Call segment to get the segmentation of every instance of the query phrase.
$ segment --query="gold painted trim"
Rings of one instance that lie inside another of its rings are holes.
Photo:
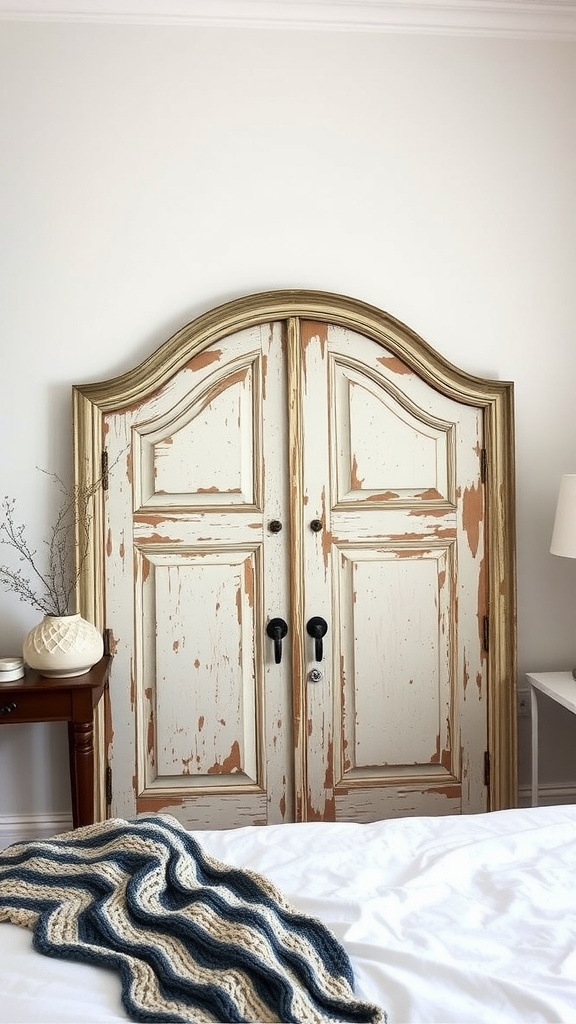
[[[287,325],[288,434],[289,456],[289,503],[291,550],[291,563],[294,570],[291,580],[290,607],[291,624],[291,646],[294,758],[295,820],[300,821],[305,818],[307,765],[307,745],[305,733],[307,717],[304,648],[304,578],[305,574],[303,524],[304,493],[303,472],[303,413],[300,386],[302,375],[302,351],[299,318],[289,318]]]

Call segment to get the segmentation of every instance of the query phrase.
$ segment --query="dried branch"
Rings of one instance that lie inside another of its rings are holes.
[[[16,522],[16,500],[7,496],[0,502],[4,520],[0,523],[0,543],[12,548],[18,553],[19,559],[27,568],[12,569],[7,566],[0,566],[0,585],[44,614],[64,615],[73,610],[72,603],[83,566],[89,553],[90,531],[93,515],[93,500],[102,483],[101,477],[88,487],[76,485],[69,488],[57,474],[46,474],[60,487],[61,500],[53,527],[45,544],[47,550],[43,559],[36,549],[30,547],[25,535],[25,525]]]

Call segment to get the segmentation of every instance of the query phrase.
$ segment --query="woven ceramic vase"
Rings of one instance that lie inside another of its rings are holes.
[[[23,656],[27,665],[47,677],[69,677],[84,674],[103,657],[103,638],[95,626],[77,613],[63,616],[47,615],[26,636],[23,646]]]

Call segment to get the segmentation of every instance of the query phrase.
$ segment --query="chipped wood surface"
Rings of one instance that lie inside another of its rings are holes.
[[[306,790],[302,797],[308,819],[347,816],[351,798],[359,803],[353,820],[369,820],[399,813],[407,792],[417,793],[417,805],[426,814],[427,792],[435,808],[441,784],[444,804],[465,812],[488,809],[488,796],[483,777],[483,752],[487,747],[487,692],[485,666],[478,629],[478,599],[485,610],[486,598],[479,588],[483,551],[483,525],[477,502],[461,502],[458,494],[482,495],[479,454],[483,432],[481,411],[438,394],[413,374],[399,374],[398,360],[383,358],[379,347],[348,330],[309,323],[302,325],[304,359],[303,382],[303,492],[309,518],[320,517],[325,524],[321,536],[304,528],[306,616],[319,613],[331,623],[321,681],[306,688]],[[479,682],[474,696],[463,687],[470,671]],[[311,641],[307,642],[305,676],[313,667]]]
[[[114,663],[121,672],[132,661],[135,685],[132,693],[111,692],[115,732],[108,751],[114,779],[114,813],[124,814],[152,807],[177,808],[179,816],[193,824],[200,801],[204,807],[200,821],[212,821],[208,807],[227,794],[230,824],[242,825],[255,820],[280,821],[293,816],[293,789],[288,752],[292,747],[291,696],[285,662],[273,680],[263,634],[268,617],[288,614],[287,547],[290,526],[280,540],[267,531],[268,518],[284,516],[282,465],[286,463],[286,427],[278,413],[285,385],[282,328],[266,326],[220,344],[218,360],[194,360],[142,405],[106,417],[108,442],[112,458],[128,448],[131,473],[117,474],[107,493],[107,611],[125,637]],[[267,749],[275,750],[276,758],[268,760]]]
[[[115,648],[109,710],[100,747],[114,770],[113,814],[166,808],[194,828],[295,820],[365,820],[408,813],[456,813],[507,805],[514,771],[510,747],[503,749],[502,736],[511,734],[510,668],[512,631],[497,614],[490,657],[483,649],[483,619],[496,599],[509,608],[514,596],[502,578],[514,563],[486,511],[491,499],[480,479],[481,448],[510,458],[500,426],[509,422],[486,381],[474,388],[444,365],[423,373],[431,352],[399,329],[377,338],[368,312],[360,324],[294,315],[227,332],[213,326],[213,346],[194,352],[191,343],[180,354],[170,342],[151,360],[148,386],[137,376],[116,382],[116,398],[100,384],[76,396],[76,416],[102,408],[100,426],[114,467],[102,515],[103,550],[95,553],[91,573],[101,564],[101,589]],[[328,623],[322,664],[316,665],[306,620],[321,614]],[[279,666],[265,624],[278,615],[290,624]],[[484,751],[489,749],[498,774],[489,791],[484,784]],[[321,669],[321,681],[308,681],[313,668]],[[267,528],[273,519],[283,524],[278,534]],[[318,533],[309,526],[315,518],[323,523]],[[196,344],[209,341],[207,326]]]

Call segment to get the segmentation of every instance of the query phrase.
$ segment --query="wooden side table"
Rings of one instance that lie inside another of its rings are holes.
[[[24,677],[18,680],[0,684],[0,724],[14,724],[63,721],[68,722],[68,736],[73,822],[74,828],[94,823],[94,710],[102,697],[108,681],[112,657],[106,655],[85,674],[73,677],[47,678],[28,668]]]
[[[576,714],[576,680],[570,671],[558,671],[554,672],[530,673],[525,676],[530,689],[531,707],[531,805],[536,807],[538,803],[538,710],[537,693],[540,692],[562,706],[571,713]]]

